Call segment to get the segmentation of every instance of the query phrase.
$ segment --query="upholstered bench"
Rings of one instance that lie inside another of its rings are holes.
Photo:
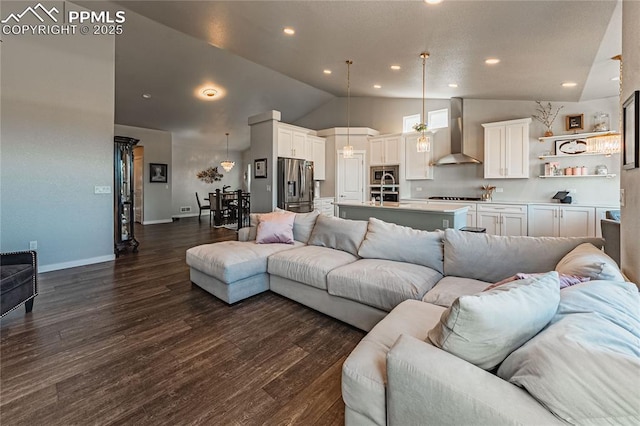
[[[34,299],[37,294],[37,255],[35,251],[22,251],[24,252],[2,253],[0,256],[0,275],[1,273],[0,287],[1,315],[3,316],[9,312],[17,308],[25,302],[25,309],[27,313],[32,311]]]
[[[191,281],[213,295],[230,304],[234,303],[269,289],[269,276],[267,272],[267,258],[275,253],[305,245],[297,241],[293,244],[257,244],[253,241],[228,241],[218,243],[201,245],[189,249],[186,253],[186,262],[190,267],[190,277]]]

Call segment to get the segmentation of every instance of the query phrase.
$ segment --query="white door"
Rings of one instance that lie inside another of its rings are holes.
[[[353,157],[348,158],[344,158],[342,151],[338,151],[338,166],[336,170],[336,174],[337,202],[364,202],[364,185],[365,181],[364,168],[364,161],[365,151],[354,151]]]
[[[587,207],[570,207],[559,207],[560,219],[560,236],[565,237],[595,237],[595,209]]]
[[[527,219],[526,215],[522,214],[507,213],[503,213],[500,218],[502,231],[501,235],[508,236],[527,236]]]
[[[504,152],[505,140],[505,126],[498,126],[494,127],[485,127],[485,134],[484,178],[502,178],[504,169],[504,160],[505,156]]]
[[[144,146],[138,146],[134,148],[134,222],[141,223],[143,222],[144,176]]]
[[[528,235],[536,237],[543,236],[548,236],[555,237],[559,236],[559,215],[557,206],[537,205],[530,205],[528,212]]]
[[[501,235],[500,218],[500,213],[494,212],[482,212],[478,211],[476,215],[477,226],[486,228],[486,233],[493,235]]]
[[[510,178],[529,178],[529,124],[520,123],[506,126],[505,135],[505,155],[504,176]]]

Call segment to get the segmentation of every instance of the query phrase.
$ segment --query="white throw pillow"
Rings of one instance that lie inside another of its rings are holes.
[[[592,281],[570,287],[560,292],[561,298],[557,313],[549,326],[505,359],[498,371],[499,377],[527,390],[530,394],[557,416],[569,423],[582,425],[621,424],[640,425],[640,298],[637,287],[633,283],[606,281]]]
[[[555,270],[563,274],[587,277],[597,280],[625,281],[623,276],[614,260],[612,259],[601,250],[589,243],[583,243],[564,256],[556,266]]]
[[[560,298],[559,280],[557,272],[550,272],[540,276],[505,284],[492,290],[472,295],[459,297],[442,315],[439,323],[428,332],[428,339],[433,345],[457,356],[486,370],[490,370],[497,366],[512,352],[534,336],[548,324],[555,314]]]

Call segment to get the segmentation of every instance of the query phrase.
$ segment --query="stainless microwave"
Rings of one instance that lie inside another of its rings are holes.
[[[392,184],[391,180],[389,176],[393,176],[394,183],[399,183],[399,166],[375,166],[370,168],[370,185],[377,185],[381,184],[381,180],[384,174],[389,175],[385,179],[385,184]]]

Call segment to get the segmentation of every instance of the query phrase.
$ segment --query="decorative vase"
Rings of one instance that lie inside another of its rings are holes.
[[[549,137],[553,136],[553,132],[549,129],[547,129],[544,134],[544,137]]]

